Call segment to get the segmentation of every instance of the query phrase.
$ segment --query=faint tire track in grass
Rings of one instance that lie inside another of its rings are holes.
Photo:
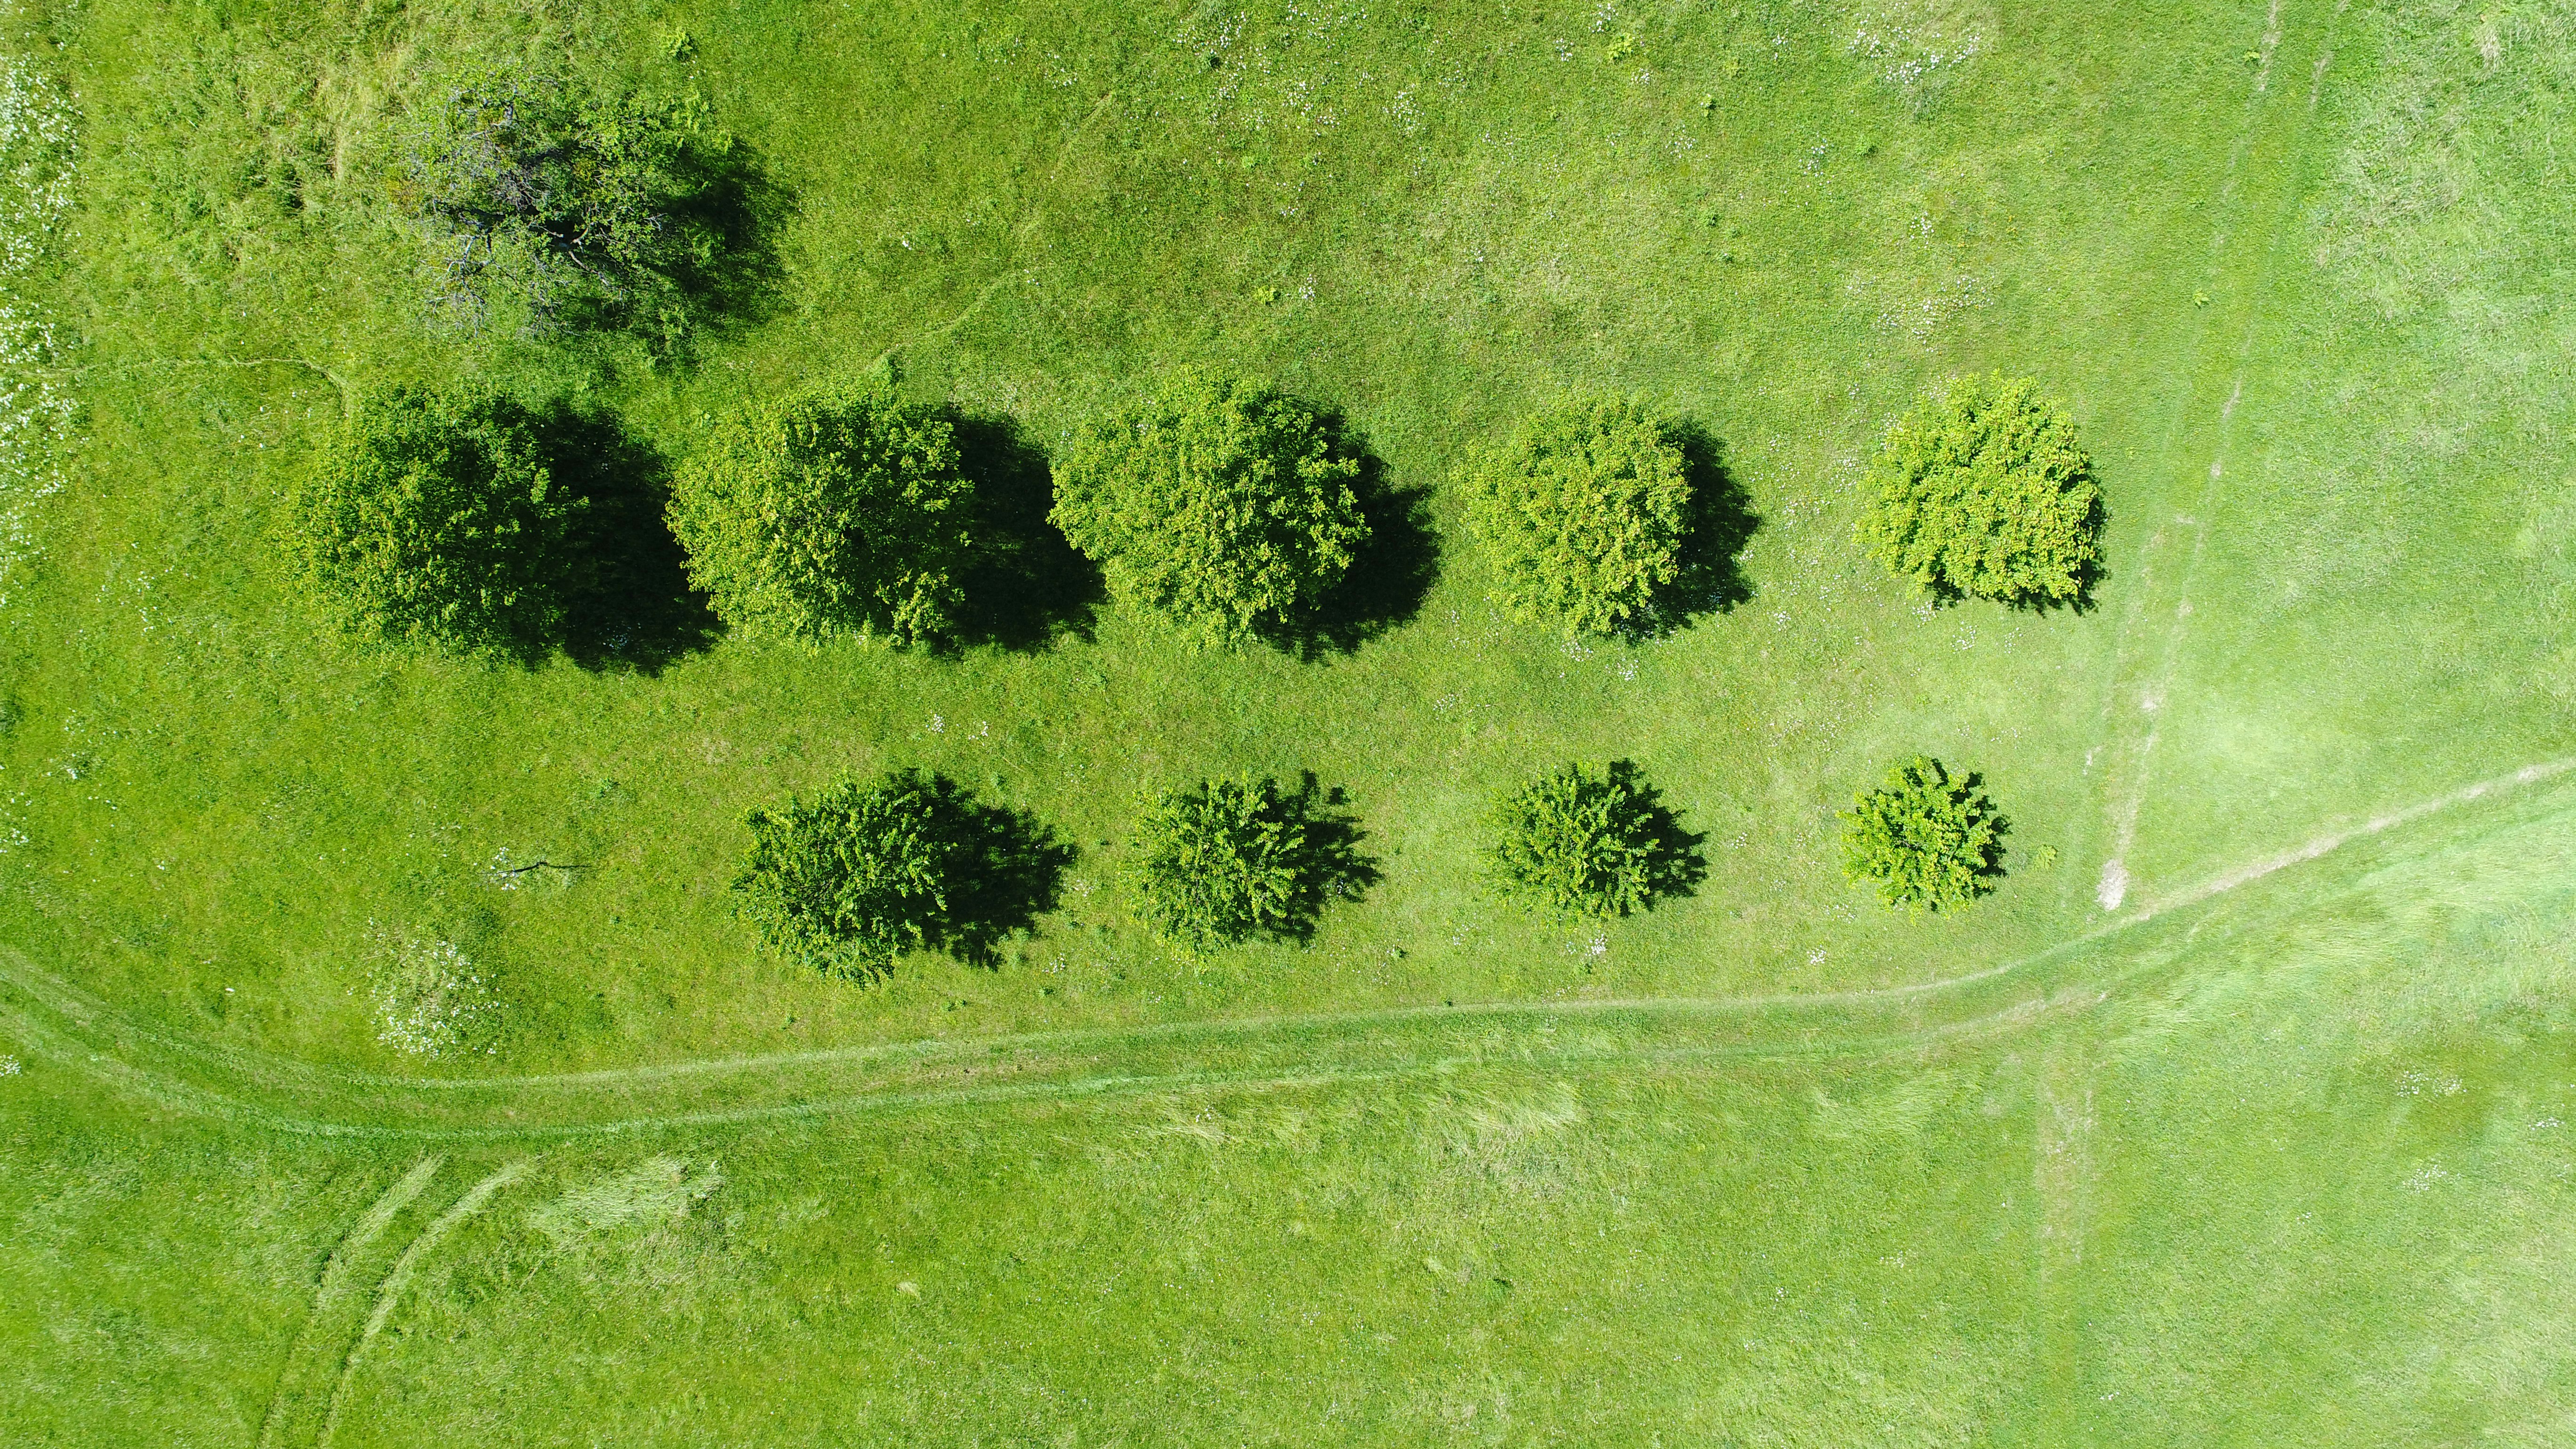
[[[289,1427],[299,1419],[298,1409],[318,1395],[329,1368],[321,1359],[349,1339],[346,1325],[341,1321],[353,1297],[349,1285],[358,1272],[357,1264],[396,1217],[425,1189],[445,1160],[433,1153],[419,1162],[378,1197],[342,1237],[326,1261],[306,1324],[294,1343],[261,1422],[257,1443],[263,1449],[304,1440]]]
[[[2281,147],[2279,193],[2248,261],[2234,270],[2233,310],[2241,309],[2227,387],[2209,449],[2209,465],[2188,511],[2174,515],[2173,526],[2189,530],[2189,546],[2175,582],[2172,615],[2151,670],[2143,680],[2125,680],[2115,659],[2104,721],[2116,731],[2125,705],[2132,702],[2147,722],[2141,738],[2126,749],[2114,748],[2108,767],[2110,841],[2095,894],[2102,911],[2115,913],[2126,900],[2133,882],[2128,864],[2151,777],[2151,763],[2160,735],[2160,714],[2178,670],[2193,605],[2191,589],[2199,575],[2245,381],[2263,325],[2263,282],[2273,271],[2302,196],[2307,132],[2314,113],[2313,96],[2285,122],[2291,134]],[[2230,158],[2220,202],[2230,202],[2262,137],[2261,112],[2283,35],[2282,0],[2272,0],[2258,50],[2260,61],[2246,104],[2250,117]],[[2152,533],[2139,567],[2139,591],[2122,636],[2146,623],[2154,550],[2166,535],[2161,528]],[[2319,87],[2343,6],[2339,3],[2322,24],[2315,81]],[[2213,249],[2223,249],[2233,241],[2230,210],[2213,238]]]
[[[406,1247],[379,1285],[372,1309],[361,1331],[342,1356],[315,1439],[316,1449],[327,1446],[335,1434],[347,1392],[369,1345],[390,1319],[418,1262],[434,1249],[447,1233],[480,1211],[494,1195],[526,1173],[533,1161],[524,1158],[510,1161],[468,1189]]]
[[[884,366],[913,348],[950,337],[976,316],[1000,289],[1023,276],[1022,270],[1009,260],[1002,269],[979,289],[964,307],[947,321],[885,349],[871,366]],[[1113,89],[1105,93],[1068,134],[1039,189],[1039,198],[1008,235],[1014,250],[1046,216],[1045,193],[1053,188],[1079,141],[1116,100],[1117,92]]]

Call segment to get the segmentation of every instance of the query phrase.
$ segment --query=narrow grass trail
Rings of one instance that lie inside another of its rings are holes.
[[[2272,0],[2257,46],[2258,57],[2217,211],[2208,291],[2196,299],[2214,314],[2199,335],[2184,408],[2174,419],[2165,463],[2175,478],[2172,513],[2148,537],[2111,670],[2102,718],[2110,734],[2106,834],[2095,900],[2105,912],[2118,912],[2142,886],[2132,862],[2154,770],[2163,710],[2179,673],[2195,609],[2194,599],[2247,388],[2272,315],[2267,305],[2307,193],[2311,129],[2345,0],[2304,4],[2285,15],[2285,0]],[[2032,1183],[2042,1210],[2033,1280],[2039,1374],[2054,1386],[2046,1438],[2073,1442],[2082,1416],[2073,1388],[2085,1378],[2087,1304],[2082,1266],[2091,1171],[2085,1147],[2094,1123],[2093,1085],[2077,1033],[2046,1056]],[[2356,830],[2322,833],[2300,849],[2160,895],[2134,913],[2141,920],[2211,899],[2397,822],[2393,815]],[[2479,797],[2496,786],[2491,781],[2396,813],[2406,818]],[[2312,82],[2304,98],[2272,83],[2277,71],[2310,63]],[[2531,781],[2551,777],[2565,764],[2532,766]]]
[[[2152,777],[2162,711],[2180,666],[2195,607],[2193,599],[2250,374],[2267,334],[2267,299],[2307,190],[2309,133],[2344,3],[2294,28],[2284,23],[2283,0],[2273,0],[2258,47],[2260,59],[2247,95],[2245,122],[2231,156],[2212,243],[2208,322],[2195,342],[2194,380],[2171,425],[2166,456],[2177,477],[2175,501],[2190,500],[2149,533],[2110,676],[2103,717],[2109,735],[2107,843],[2095,895],[2103,911],[2118,911],[2138,884],[2130,862]],[[2286,51],[2301,60],[2313,52],[2312,87],[2302,102],[2270,84]]]
[[[1333,1082],[1393,1081],[1490,1068],[1550,1072],[1713,1068],[1756,1062],[1890,1060],[2023,1031],[2169,974],[2214,942],[2271,926],[2371,890],[2420,890],[2459,860],[2540,872],[2576,834],[2576,758],[2532,766],[2421,801],[2193,885],[2044,951],[1943,980],[1873,991],[1754,997],[1487,1003],[901,1043],[542,1076],[424,1079],[356,1072],[154,1032],[13,952],[0,951],[0,1028],[30,1053],[86,1073],[156,1109],[305,1137],[450,1143],[536,1141],[682,1130],[966,1103],[1298,1087]]]

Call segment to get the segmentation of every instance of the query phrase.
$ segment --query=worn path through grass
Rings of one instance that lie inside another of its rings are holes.
[[[2083,1010],[2226,934],[2271,926],[2325,902],[2429,878],[2451,857],[2495,851],[2499,839],[2529,839],[2526,860],[2543,861],[2576,819],[2570,760],[2532,766],[2399,809],[2148,903],[2058,947],[1949,979],[1884,990],[1734,998],[1478,1004],[1046,1033],[997,1039],[933,1039],[889,1046],[737,1057],[552,1075],[431,1078],[372,1075],[171,1036],[134,1021],[15,952],[0,952],[1,1013],[16,1040],[158,1106],[300,1135],[434,1141],[502,1141],[694,1128],[932,1105],[1419,1078],[1472,1067],[1519,1066],[1538,1071],[1615,1069],[1621,1065],[1889,1058],[2020,1030],[2060,1010]]]

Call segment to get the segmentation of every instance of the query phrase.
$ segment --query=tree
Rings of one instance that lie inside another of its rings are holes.
[[[2008,824],[1980,792],[1977,775],[1955,780],[1937,760],[1921,754],[1893,764],[1882,787],[1859,794],[1852,809],[1840,814],[1846,875],[1856,883],[1872,882],[1889,906],[1939,910],[1959,907],[1992,890],[1992,879],[2000,875],[2001,841]]]
[[[1502,896],[1561,919],[1608,918],[1650,908],[1660,898],[1686,892],[1704,871],[1692,848],[1698,838],[1686,835],[1632,762],[1621,760],[1596,773],[1577,763],[1566,764],[1500,799],[1488,816],[1491,839],[1484,855],[1489,877]]]
[[[395,641],[429,641],[465,652],[527,657],[559,639],[568,603],[585,586],[590,562],[578,543],[587,503],[555,481],[542,452],[539,419],[527,407],[496,391],[476,387],[447,392],[403,385],[367,397],[331,432],[290,502],[291,549],[298,576],[316,599],[355,632]]]
[[[1136,830],[1133,878],[1142,913],[1162,938],[1189,953],[1199,953],[1261,935],[1300,940],[1310,934],[1325,904],[1336,895],[1355,896],[1378,878],[1375,866],[1355,849],[1362,836],[1350,819],[1318,810],[1318,786],[1310,774],[1296,792],[1283,791],[1274,779],[1245,777],[1214,780],[1150,797]]]
[[[1524,419],[1507,443],[1489,453],[1463,475],[1469,524],[1495,567],[1498,600],[1523,621],[1562,628],[1569,637],[1611,634],[1649,619],[1659,590],[1679,578],[1692,497],[1683,453],[1667,425],[1638,400],[1577,396]]]
[[[1938,600],[1970,596],[2029,606],[2081,601],[2099,565],[2103,502],[2072,422],[2057,405],[2039,399],[2035,381],[1994,376],[1954,378],[1943,392],[1925,399],[1890,429],[1870,467],[1859,539],[1892,572],[1912,579]]]
[[[961,474],[953,427],[936,409],[902,402],[887,383],[831,382],[722,421],[676,473],[668,521],[688,553],[690,577],[726,623],[745,634],[816,641],[847,635],[910,644],[949,631],[972,544],[972,487]]]
[[[1242,379],[1184,370],[1164,377],[1148,394],[1078,428],[1058,457],[1053,520],[1073,544],[1100,565],[1111,595],[1131,607],[1163,613],[1210,644],[1227,644],[1294,626],[1345,573],[1369,531],[1352,485],[1360,463],[1338,446],[1324,420],[1303,404]]]
[[[603,93],[546,68],[480,68],[422,98],[409,112],[392,186],[394,201],[427,248],[435,306],[478,328],[499,317],[530,333],[640,321],[669,334],[682,324],[681,280],[721,239],[689,216],[685,202],[695,188],[685,156],[694,113],[626,91]]]
[[[981,804],[963,787],[943,776],[901,770],[871,783],[844,778],[809,800],[794,796],[783,810],[755,809],[747,816],[752,842],[733,887],[738,912],[754,924],[769,948],[832,975],[881,975],[905,949],[951,949],[980,960],[1004,934],[1029,928],[1038,914],[1052,907],[1056,881],[1073,853],[1026,813]]]

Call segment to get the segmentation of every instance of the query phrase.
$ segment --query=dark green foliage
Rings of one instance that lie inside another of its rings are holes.
[[[1491,840],[1485,853],[1489,875],[1500,894],[1545,914],[1567,919],[1621,916],[1651,907],[1659,898],[1686,893],[1706,872],[1695,851],[1699,838],[1684,832],[1633,763],[1622,759],[1598,774],[1570,762],[1506,796],[1489,813]]]
[[[1978,790],[1980,781],[1974,774],[1954,780],[1936,759],[1917,755],[1893,765],[1882,787],[1861,793],[1851,810],[1840,814],[1846,874],[1855,882],[1872,882],[1888,905],[1937,910],[1960,906],[1992,890],[1994,878],[2000,875],[2001,839],[2008,824]]]
[[[949,633],[972,543],[971,488],[960,472],[954,428],[935,408],[904,403],[883,383],[833,382],[754,408],[718,424],[699,451],[678,468],[668,519],[688,554],[690,577],[725,623],[748,635],[818,641],[842,636],[883,637],[901,645]]]
[[[1079,427],[1057,457],[1055,522],[1071,542],[1101,566],[1111,595],[1130,607],[1159,612],[1210,643],[1224,644],[1295,629],[1342,578],[1369,531],[1353,486],[1361,468],[1314,410],[1250,381],[1194,371],[1171,373],[1145,396]]]
[[[2103,503],[2072,422],[2060,408],[2039,398],[2035,381],[1994,376],[1954,378],[1941,394],[1926,399],[1890,429],[1870,467],[1859,539],[1892,572],[1912,579],[1937,598],[1978,597],[2031,607],[2082,601],[2099,566]]]
[[[951,949],[971,960],[984,959],[1003,936],[1028,929],[1053,903],[1057,880],[1073,853],[1026,813],[982,805],[963,787],[943,776],[904,770],[872,783],[844,778],[809,801],[797,796],[782,810],[753,809],[747,820],[753,840],[734,885],[738,913],[756,925],[769,948],[836,976],[881,974],[906,949]]]
[[[331,432],[290,503],[290,550],[304,586],[354,632],[387,640],[432,642],[463,651],[526,657],[559,639],[569,603],[584,592],[591,567],[579,544],[587,502],[556,482],[545,459],[539,416],[512,398],[481,388],[446,393],[399,386],[366,398]]]
[[[1136,830],[1133,878],[1142,913],[1164,940],[1194,953],[1262,935],[1304,940],[1331,897],[1356,896],[1379,878],[1374,864],[1356,850],[1362,834],[1351,819],[1318,808],[1339,803],[1338,796],[1319,799],[1318,783],[1308,774],[1296,792],[1283,791],[1274,779],[1232,778],[1205,782],[1186,790],[1164,792],[1149,799]]]
[[[1671,427],[1634,399],[1578,397],[1526,418],[1509,440],[1464,472],[1468,522],[1495,566],[1498,599],[1523,621],[1560,628],[1570,636],[1610,634],[1647,623],[1659,590],[1675,582],[1683,572],[1682,547],[1692,513],[1692,487],[1683,450]]]
[[[625,91],[606,93],[557,73],[520,67],[478,69],[412,99],[391,181],[392,200],[426,247],[434,307],[474,327],[498,320],[529,334],[569,327],[635,324],[668,339],[685,325],[685,278],[706,268],[725,238],[693,213],[689,203],[702,186],[686,154],[695,113]]]

